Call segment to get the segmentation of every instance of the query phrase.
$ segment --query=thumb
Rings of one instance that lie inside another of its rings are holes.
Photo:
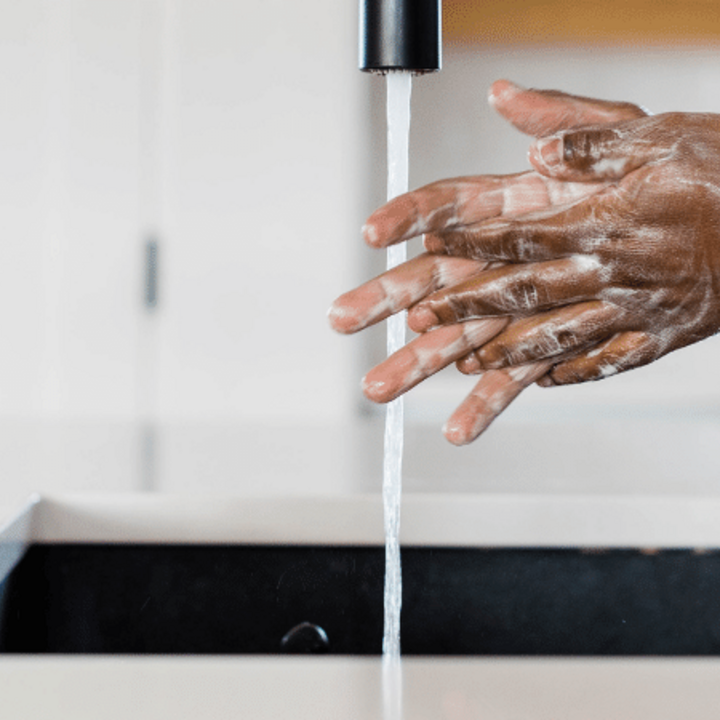
[[[631,103],[600,100],[576,96],[553,90],[526,89],[507,80],[497,80],[490,88],[488,99],[496,111],[523,133],[537,137],[542,137],[575,127],[591,125],[600,125],[643,117],[649,114],[638,106]]]
[[[537,140],[529,147],[528,158],[535,169],[543,175],[564,181],[591,182],[619,180],[630,172],[651,161],[661,159],[669,150],[663,142],[652,142],[645,131],[648,118],[606,127],[593,127],[567,131]]]

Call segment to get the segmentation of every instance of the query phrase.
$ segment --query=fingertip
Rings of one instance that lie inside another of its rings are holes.
[[[476,350],[474,354],[479,366],[485,370],[500,370],[515,364],[521,358],[514,358],[509,355],[502,345],[495,347],[492,344],[487,347],[483,347]]]
[[[525,88],[511,81],[505,79],[501,79],[494,82],[491,86],[488,92],[488,101],[490,105],[494,107],[499,104],[503,104],[507,102],[511,102],[514,98],[525,90]]]
[[[478,438],[490,425],[495,417],[479,416],[464,411],[460,407],[454,415],[450,417],[443,428],[443,435],[450,443],[458,447],[470,444]]]
[[[398,196],[374,211],[366,220],[361,230],[365,243],[374,248],[382,248],[419,236],[423,230],[424,218],[418,216],[415,193],[410,192]]]
[[[468,375],[474,375],[482,372],[483,368],[475,353],[471,353],[457,361],[456,366],[461,373]]]
[[[529,147],[527,153],[527,159],[530,164],[540,172],[542,172],[544,168],[543,169],[539,154],[536,147],[536,143],[534,141]]]
[[[373,374],[371,370],[362,380],[361,385],[363,393],[366,398],[376,403],[384,403],[388,401],[388,384],[383,380],[373,378]]]
[[[436,254],[443,254],[445,245],[441,238],[434,234],[430,233],[426,233],[423,237],[423,243],[424,249],[428,252]]]
[[[549,388],[557,386],[549,374],[543,376],[536,381],[537,385],[542,388]]]
[[[378,230],[372,223],[367,223],[361,227],[361,231],[364,241],[372,247],[380,247],[381,245]]]
[[[332,329],[343,334],[350,334],[356,331],[358,327],[359,319],[357,309],[343,304],[340,297],[330,307],[327,312],[328,321]]]
[[[408,311],[407,321],[409,327],[413,332],[420,333],[425,332],[430,329],[439,325],[440,323],[439,319],[432,309],[426,306],[416,306]]]
[[[464,423],[455,418],[450,418],[443,427],[443,436],[452,444],[459,447],[469,444],[474,438]]]

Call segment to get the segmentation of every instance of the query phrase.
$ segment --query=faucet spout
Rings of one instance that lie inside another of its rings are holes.
[[[384,74],[394,71],[403,71],[421,74],[440,70],[442,54],[441,31],[441,0],[360,0],[360,12],[359,63],[362,71]]]

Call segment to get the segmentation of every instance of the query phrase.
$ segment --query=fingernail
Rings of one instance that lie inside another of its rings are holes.
[[[377,246],[378,240],[378,234],[377,230],[373,225],[369,224],[365,224],[361,229],[362,234],[364,239],[366,243],[372,246]]]
[[[555,136],[553,137],[540,139],[535,142],[530,151],[531,156],[538,160],[541,164],[550,169],[559,165],[562,161],[562,138]]]

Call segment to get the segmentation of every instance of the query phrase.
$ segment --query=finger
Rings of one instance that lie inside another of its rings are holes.
[[[489,94],[489,102],[499,113],[523,133],[537,137],[553,134],[559,131],[579,126],[610,123],[642,117],[648,114],[645,110],[631,103],[600,100],[571,95],[553,90],[543,90],[527,89],[505,80],[499,80],[492,85]]]
[[[576,202],[598,191],[602,186],[585,183],[560,183],[531,171],[520,174],[504,176],[481,176],[441,180],[395,198],[374,212],[368,219],[363,229],[364,240],[373,247],[382,248],[430,232],[440,232],[472,224],[492,218],[518,215]]]
[[[646,163],[661,159],[673,151],[674,138],[670,144],[659,125],[663,115],[605,127],[593,127],[571,130],[538,140],[531,145],[528,155],[531,164],[541,173],[559,179],[578,182],[587,181],[592,182],[618,180]]]
[[[500,315],[527,316],[549,308],[567,305],[594,298],[603,286],[604,268],[595,256],[575,255],[568,258],[552,261],[519,265],[508,265],[486,270],[459,284],[440,290],[425,298],[409,310],[408,325],[416,332],[424,332],[432,327],[442,324],[451,324],[475,318]]]
[[[476,439],[511,403],[524,389],[547,373],[552,364],[549,360],[524,366],[485,372],[473,390],[448,420],[443,430],[445,436],[453,445],[465,445]]]
[[[484,368],[477,355],[477,349],[456,361],[456,367],[462,374],[469,375],[478,375],[491,371]],[[555,386],[555,384],[547,374],[536,381],[536,384],[545,387]],[[558,357],[553,358],[552,362],[556,364],[563,362],[566,358],[575,357],[577,353],[570,352]]]
[[[615,305],[598,300],[569,306],[515,321],[475,353],[483,369],[496,369],[523,364],[591,348],[607,338],[626,328],[626,313]]]
[[[484,320],[473,321],[459,325],[442,327],[422,335],[409,343],[370,371],[363,380],[363,393],[372,401],[382,403],[391,401],[475,348],[481,346],[504,328],[508,321],[502,317]]]
[[[547,261],[576,255],[593,254],[599,245],[607,241],[608,234],[617,223],[613,215],[616,195],[608,191],[592,196],[583,201],[561,209],[553,208],[522,217],[490,220],[459,229],[446,231],[441,234],[426,234],[424,240],[425,249],[434,254],[444,254],[478,260],[522,263]]]
[[[536,203],[536,198],[548,194],[531,174],[503,177],[462,178],[440,181],[398,197],[372,214],[363,229],[366,242],[374,247],[383,247],[428,232],[438,232],[451,227],[468,224],[487,218],[514,212],[530,212],[545,205]],[[560,130],[582,125],[607,123],[642,117],[647,113],[633,104],[588,99],[553,91],[526,90],[506,81],[499,81],[491,87],[490,100],[499,112],[524,132],[537,136],[546,136]]]
[[[598,346],[564,362],[558,363],[548,375],[553,385],[563,385],[603,379],[624,371],[648,364],[659,358],[663,353],[662,344],[658,339],[643,332],[620,332]]]
[[[456,361],[456,367],[462,374],[469,375],[476,375],[485,372],[481,364],[476,355],[476,351],[473,351]]]
[[[386,272],[338,298],[329,308],[328,317],[331,325],[336,331],[347,334],[356,332],[385,319],[391,315],[409,307],[439,289],[461,283],[481,271],[487,263],[459,258],[444,257],[425,253]]]

